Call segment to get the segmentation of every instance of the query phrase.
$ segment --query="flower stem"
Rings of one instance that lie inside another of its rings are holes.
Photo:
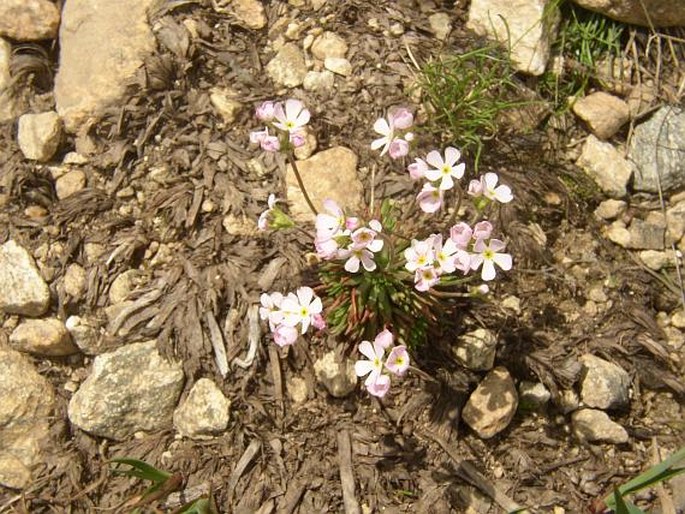
[[[318,215],[318,212],[309,196],[305,187],[297,166],[295,158],[293,153],[289,150],[286,154],[288,160],[292,167],[299,186],[302,193],[308,206],[315,216]]]
[[[460,208],[463,196],[463,191],[461,187],[457,184],[456,186],[458,195],[456,204],[453,212],[448,221],[447,225],[448,227],[454,224]]]

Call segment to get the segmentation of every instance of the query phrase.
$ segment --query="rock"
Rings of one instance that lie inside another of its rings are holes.
[[[329,31],[326,31],[314,39],[311,50],[314,56],[322,61],[329,57],[340,58],[344,58],[348,50],[348,46],[344,39],[334,33]]]
[[[121,273],[115,278],[110,286],[109,295],[110,303],[113,305],[119,304],[127,300],[132,292],[137,286],[139,282],[140,272],[134,269],[130,269]]]
[[[48,0],[3,0],[0,4],[0,36],[5,36],[18,41],[32,41],[56,38],[60,20],[60,14],[58,5]]]
[[[341,207],[349,209],[351,213],[358,213],[363,208],[363,186],[357,175],[357,157],[352,150],[342,147],[334,147],[318,153],[308,159],[299,161],[297,165],[304,184],[311,199],[317,209],[321,211],[323,200],[330,198],[337,202]],[[292,167],[288,165],[286,175],[286,194],[290,209],[290,214],[296,221],[303,222],[313,221],[314,216],[307,205],[297,183]]]
[[[685,234],[685,202],[679,202],[667,209],[666,214],[667,231],[666,236],[666,240],[667,244],[679,241]]]
[[[210,101],[225,123],[230,124],[234,123],[237,115],[244,105],[235,99],[235,92],[231,90],[222,88],[212,88],[210,92]]]
[[[600,285],[591,288],[588,292],[587,297],[590,300],[598,303],[602,303],[607,302],[608,299],[606,294],[604,291],[603,287]]]
[[[12,55],[12,47],[10,43],[0,37],[0,92],[5,90],[10,86],[12,78],[11,75],[10,66]]]
[[[235,17],[244,25],[251,29],[258,30],[263,28],[266,26],[267,20],[262,2],[258,0],[231,0],[230,9]]]
[[[644,250],[639,253],[640,260],[649,268],[653,270],[658,271],[673,264],[673,258],[669,251]]]
[[[39,114],[24,114],[19,118],[18,127],[18,133],[17,137],[19,146],[22,152],[27,159],[45,162],[51,159],[55,154],[62,140],[62,123],[57,113],[53,112],[47,112]]]
[[[536,383],[527,381],[522,381],[519,385],[519,400],[521,408],[533,409],[537,409],[542,407],[549,402],[551,395],[550,391],[540,382]]]
[[[600,410],[590,409],[583,409],[573,413],[572,420],[573,432],[580,441],[595,442],[606,442],[616,444],[622,444],[628,442],[628,435],[625,429],[620,425],[612,421],[606,413]]]
[[[664,248],[665,234],[665,220],[658,220],[650,219],[642,220],[635,217],[631,222],[628,229],[630,236],[627,248],[636,249],[642,249],[661,250]]]
[[[276,84],[288,87],[296,87],[302,84],[307,71],[303,55],[298,46],[294,43],[287,43],[281,48],[273,59],[267,64],[266,69],[267,73]]]
[[[446,13],[441,12],[432,14],[428,18],[430,29],[438,40],[445,41],[452,29],[452,26],[450,16]]]
[[[335,80],[335,75],[331,72],[327,70],[320,71],[322,72],[310,71],[305,75],[303,82],[303,87],[305,90],[315,92],[323,95],[327,95],[331,93],[333,89]]]
[[[82,190],[86,185],[86,174],[81,170],[74,170],[66,173],[55,181],[55,188],[58,199],[64,199]]]
[[[50,292],[47,285],[41,276],[30,254],[22,247],[11,239],[0,247],[0,310],[9,313],[30,316],[40,316],[48,310],[50,302]]]
[[[79,351],[78,347],[72,342],[69,332],[61,320],[54,318],[49,318],[45,319],[32,319],[26,320],[19,324],[11,334],[9,340],[10,344],[15,350],[32,353],[41,356],[64,356],[71,355]]]
[[[462,414],[463,419],[482,439],[489,439],[506,428],[514,417],[518,404],[518,397],[514,383],[508,371],[503,366],[491,370],[471,395],[464,408]]]
[[[580,399],[578,395],[574,390],[570,389],[566,389],[560,392],[557,404],[564,414],[567,414],[576,410],[577,410],[580,404]]]
[[[129,344],[113,352],[100,355],[94,359],[92,371],[69,402],[68,413],[70,422],[83,430],[97,436],[120,440],[133,436],[135,432],[167,429],[171,426],[173,412],[181,392],[184,378],[181,364],[167,361],[160,356],[153,341]]]
[[[594,11],[621,22],[649,27],[664,27],[685,25],[685,11],[681,3],[670,0],[622,0],[618,1],[610,0],[572,0],[577,4],[584,8]]]
[[[57,110],[64,122],[68,132],[75,133],[90,119],[97,119],[111,106],[119,103],[126,97],[131,82],[135,80],[136,74],[142,67],[144,59],[155,51],[156,41],[147,20],[147,10],[154,0],[71,0],[64,3],[60,33],[60,64],[55,80],[54,92]]]
[[[54,392],[48,380],[41,376],[27,358],[18,352],[12,350],[0,348],[0,387],[3,399],[0,403],[0,485],[15,489],[25,488],[31,482],[34,467],[44,463],[46,450],[51,446],[49,435],[54,405]]]
[[[462,365],[471,370],[490,370],[494,365],[498,339],[492,331],[482,328],[480,328],[463,335],[459,338],[456,345],[453,349],[455,355]]]
[[[294,154],[297,160],[304,160],[309,158],[316,150],[318,145],[316,137],[310,130],[306,130],[305,144],[301,146],[294,149]]]
[[[600,203],[600,204],[594,212],[597,217],[606,220],[612,220],[621,216],[625,213],[627,206],[626,201],[612,199],[608,199]]]
[[[292,400],[296,404],[302,404],[306,402],[308,398],[309,394],[309,389],[306,381],[299,377],[291,377],[287,382],[287,390],[288,394]]]
[[[630,379],[628,373],[619,366],[590,354],[585,354],[580,359],[584,369],[580,387],[581,387],[580,396],[585,406],[603,409],[620,409],[629,406],[629,395]]]
[[[574,113],[581,119],[586,122],[594,135],[601,139],[607,139],[613,136],[623,125],[629,121],[630,115],[628,104],[624,101],[617,97],[603,92],[596,92],[574,102],[572,108]]]
[[[339,75],[347,77],[351,75],[353,70],[352,66],[349,60],[345,58],[327,57],[324,62],[324,66],[327,70]]]
[[[339,362],[334,351],[330,351],[314,362],[314,369],[317,380],[322,383],[331,395],[337,398],[341,398],[347,396],[355,389],[357,382],[357,377],[354,370],[354,364],[350,359],[344,358],[343,362]]]
[[[669,106],[663,106],[646,121],[636,126],[631,139],[628,153],[629,159],[634,163],[634,190],[654,193],[658,192],[658,174],[663,192],[679,189],[685,187],[685,159],[681,158],[685,151],[685,110]]]
[[[181,436],[196,439],[207,439],[220,432],[224,431],[228,425],[229,417],[230,402],[214,382],[203,377],[194,384],[187,397],[174,412],[173,417],[174,426]]]
[[[92,356],[100,354],[104,351],[101,345],[101,336],[98,323],[95,321],[85,317],[71,316],[65,321],[65,326],[69,332],[73,341],[82,353]]]
[[[631,164],[609,143],[601,141],[591,134],[584,143],[581,154],[577,161],[577,165],[583,169],[597,183],[604,193],[615,198],[620,198],[626,196],[626,188],[632,173]]]
[[[515,296],[511,295],[503,298],[500,304],[502,308],[510,311],[518,315],[522,314],[521,313],[521,299]]]
[[[85,288],[87,277],[86,272],[83,267],[75,263],[73,263],[68,266],[64,275],[63,282],[64,291],[72,297],[77,298],[81,296]]]
[[[681,329],[685,328],[685,314],[683,311],[679,309],[674,313],[673,314],[671,318],[671,322],[674,327]]]
[[[550,47],[555,35],[558,16],[558,8],[551,2],[547,0],[473,0],[470,6],[467,27],[479,34],[504,43],[515,42],[511,52],[511,58],[515,67],[520,71],[534,75],[540,75],[544,73],[550,53]]]
[[[235,236],[254,236],[259,233],[256,221],[244,214],[237,214],[229,213],[222,219],[222,225],[228,234]]]

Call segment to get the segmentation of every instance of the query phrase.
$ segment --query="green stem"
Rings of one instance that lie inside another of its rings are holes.
[[[309,196],[305,187],[297,166],[295,158],[291,150],[287,150],[286,156],[293,169],[295,176],[301,191],[310,209],[314,214],[315,216],[318,215],[318,212]]]
[[[447,227],[452,226],[455,222],[460,208],[463,196],[463,191],[460,185],[456,184],[457,191],[458,195],[456,204],[453,212],[448,221]]]

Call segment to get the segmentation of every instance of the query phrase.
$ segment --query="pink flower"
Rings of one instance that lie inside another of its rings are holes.
[[[482,280],[486,281],[490,281],[494,279],[496,275],[495,264],[497,264],[502,270],[507,271],[512,268],[512,260],[511,255],[499,252],[505,249],[506,244],[498,239],[492,239],[487,245],[483,239],[478,239],[474,245],[474,253],[471,257],[471,269],[476,270],[482,265],[481,276]]]
[[[378,345],[382,348],[385,349],[389,348],[392,344],[394,338],[392,333],[387,329],[385,329],[377,335],[373,343]]]
[[[433,240],[430,238],[424,241],[412,240],[411,246],[404,251],[404,256],[406,260],[405,268],[411,272],[421,269],[432,267],[434,259]]]
[[[405,130],[411,127],[413,123],[413,114],[406,108],[402,107],[398,107],[397,109],[391,110],[388,117],[392,126],[395,128],[402,130]]]
[[[439,188],[442,190],[448,190],[454,187],[454,179],[460,179],[464,176],[465,167],[465,163],[457,164],[461,156],[459,150],[453,147],[446,147],[444,154],[444,160],[438,151],[431,151],[426,157],[426,161],[434,168],[429,168],[426,172],[426,179],[433,181],[440,180]]]
[[[417,180],[425,177],[425,174],[428,168],[428,166],[426,162],[419,158],[416,158],[414,163],[410,164],[407,168],[412,179]]]
[[[385,367],[393,373],[399,376],[404,375],[409,367],[410,361],[406,346],[400,345],[393,348],[389,354],[385,364]]]
[[[425,183],[421,191],[417,196],[417,200],[422,211],[429,213],[435,213],[440,209],[443,199],[443,190],[436,188],[429,183]]]
[[[322,315],[319,313],[312,316],[312,326],[318,330],[322,330],[326,328],[326,324],[325,320]]]
[[[320,213],[316,216],[315,227],[317,231],[317,236],[326,237],[333,237],[338,233],[345,224],[346,218],[342,209],[336,202],[331,199],[325,199],[323,202],[323,207],[326,212]]]
[[[277,103],[274,109],[274,117],[276,121],[272,124],[277,128],[290,133],[297,132],[309,122],[310,118],[310,112],[305,108],[303,103],[296,99],[287,99],[285,102],[285,109],[281,103]]]
[[[483,191],[483,195],[490,200],[495,200],[501,203],[507,203],[513,201],[513,196],[509,186],[505,185],[496,186],[498,179],[497,174],[490,172],[484,175],[481,179]]]
[[[473,238],[477,240],[480,239],[486,239],[490,238],[493,228],[492,224],[487,221],[481,221],[474,226],[473,231]]]
[[[277,136],[266,136],[260,141],[260,145],[263,150],[270,152],[278,152],[280,149],[280,142]]]
[[[383,360],[385,351],[385,347],[376,340],[373,344],[368,341],[362,341],[359,346],[359,351],[369,360],[360,360],[355,363],[355,372],[358,377],[362,377],[367,376],[364,384],[370,394],[379,397],[385,396],[390,386],[390,377],[382,373],[383,371]]]
[[[280,324],[273,332],[274,342],[281,347],[291,345],[296,342],[298,335],[297,329],[293,327],[288,326],[284,324]]]
[[[290,143],[297,148],[303,146],[306,142],[306,132],[303,130],[300,130],[289,133],[289,137]]]
[[[424,268],[418,269],[415,272],[415,288],[419,291],[424,292],[430,289],[431,287],[439,282],[439,275],[437,271],[434,267],[428,267]]]
[[[409,145],[407,141],[403,139],[399,138],[394,138],[389,147],[389,156],[393,159],[397,159],[401,157],[406,156],[409,152]]]
[[[258,221],[258,230],[264,231],[269,228],[269,224],[270,218],[278,200],[274,194],[270,194],[268,198],[268,209],[260,214]]]
[[[360,262],[366,271],[370,272],[375,270],[377,266],[374,260],[374,254],[365,248],[360,248],[356,249],[345,250],[341,255],[342,258],[349,257],[345,263],[344,268],[347,271],[351,273],[358,273],[360,266]]]
[[[260,120],[265,122],[269,122],[273,120],[274,116],[274,108],[275,106],[273,101],[266,101],[256,108],[256,117]]]
[[[265,130],[258,131],[254,131],[250,132],[249,137],[250,142],[254,144],[261,144],[261,143],[264,138],[268,137],[269,133],[268,134],[268,129],[263,129]]]
[[[270,294],[264,293],[260,296],[261,307],[259,309],[260,318],[265,321],[268,320],[271,332],[275,330],[275,329],[283,320],[284,315],[280,309],[281,304],[283,300],[283,295],[279,292],[274,292]]]
[[[474,179],[469,182],[468,190],[467,188],[467,194],[476,197],[482,196],[483,192],[483,185],[481,180],[476,180]]]
[[[460,249],[467,249],[473,235],[473,231],[469,225],[464,222],[459,222],[450,229],[450,239],[454,241]]]
[[[320,237],[317,235],[314,242],[315,247],[318,258],[319,257],[326,260],[330,260],[337,257],[339,252],[339,245],[335,238],[331,237]]]

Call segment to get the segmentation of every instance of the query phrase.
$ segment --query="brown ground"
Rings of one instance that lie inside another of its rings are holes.
[[[225,381],[218,375],[207,333],[207,312],[224,328],[227,319],[235,322],[229,360],[244,353],[247,308],[266,287],[258,282],[274,257],[286,257],[272,288],[288,291],[300,284],[306,265],[302,246],[288,233],[239,238],[227,234],[221,223],[227,213],[255,219],[264,208],[268,192],[284,190],[280,169],[266,160],[266,173],[257,173],[245,163],[260,153],[247,145],[247,132],[256,126],[247,108],[232,128],[223,127],[207,100],[210,87],[229,85],[243,93],[247,106],[278,95],[265,74],[267,33],[244,30],[208,8],[189,3],[167,14],[177,23],[189,17],[200,23],[202,42],[192,44],[185,58],[166,51],[147,67],[147,86],[91,131],[102,152],[88,168],[88,188],[68,200],[57,201],[49,171],[23,159],[10,126],[1,127],[0,179],[11,200],[0,209],[0,242],[11,236],[32,250],[44,243],[62,243],[63,251],[48,258],[56,284],[70,263],[79,263],[88,270],[88,292],[83,298],[70,298],[58,289],[57,315],[102,313],[110,283],[122,270],[141,268],[146,284],[139,294],[161,290],[161,299],[127,321],[128,335],[111,340],[112,347],[156,336],[163,352],[183,359],[188,389],[199,377],[213,378],[232,401],[231,423],[226,433],[206,443],[175,439],[173,430],[113,444],[70,427],[65,416],[70,393],[63,386],[75,374],[83,379],[90,359],[37,360],[38,370],[53,381],[60,397],[53,430],[61,445],[23,496],[0,490],[0,512],[96,512],[96,507],[120,513],[122,502],[142,489],[137,481],[105,475],[109,457],[134,457],[184,476],[187,494],[210,485],[220,512],[343,512],[341,473],[353,472],[357,501],[375,512],[464,512],[469,503],[477,512],[502,511],[473,486],[497,488],[500,494],[536,512],[551,512],[555,504],[571,512],[586,512],[592,502],[645,468],[652,459],[653,441],[669,450],[682,445],[682,365],[669,354],[663,333],[654,321],[657,311],[671,312],[677,305],[679,292],[643,269],[624,252],[601,237],[591,213],[600,197],[582,193],[588,183],[558,158],[558,147],[544,130],[525,136],[502,135],[484,154],[482,168],[501,172],[516,192],[516,206],[503,211],[503,221],[516,261],[515,269],[498,285],[494,299],[513,294],[522,300],[520,316],[494,303],[465,304],[458,323],[446,323],[445,334],[413,359],[427,375],[412,373],[381,403],[361,391],[344,400],[331,399],[314,380],[311,362],[330,348],[341,348],[345,341],[315,339],[284,354],[263,344],[251,369],[234,368]],[[414,39],[412,51],[419,61],[472,44],[464,32],[465,14],[459,11],[451,39],[442,47],[428,31],[427,14],[447,5],[426,1],[374,2],[348,0],[329,3],[314,15],[272,1],[268,8],[270,27],[281,15],[295,16],[307,29],[327,16],[326,28],[346,38],[357,73],[329,99],[297,92],[313,110],[312,125],[321,149],[340,144],[354,149],[365,167],[377,162],[377,193],[411,197],[413,189],[401,189],[400,167],[377,159],[368,147],[373,120],[390,105],[408,102],[403,88],[413,76],[402,41],[371,30],[367,20],[377,18],[382,28],[400,20]],[[631,434],[627,445],[581,445],[570,433],[570,418],[553,406],[542,412],[520,411],[508,429],[490,441],[479,440],[460,420],[460,409],[481,376],[460,367],[449,354],[454,335],[482,325],[501,334],[497,363],[507,367],[517,379],[542,380],[554,394],[578,381],[577,356],[590,352],[617,362],[631,373],[634,393],[630,410],[614,416]],[[284,385],[291,376],[304,377],[312,388],[308,403],[297,407],[287,395]],[[610,303],[594,312],[586,304],[589,288],[605,284]],[[105,246],[104,257],[93,265],[84,256],[86,242]],[[149,260],[161,244],[171,249],[167,261],[153,267]],[[26,217],[25,207],[41,204],[49,214],[40,220]],[[207,198],[219,208],[210,214],[199,209]],[[122,192],[130,188],[145,195],[144,203]],[[642,498],[649,507],[655,498],[649,493]],[[106,258],[117,248],[116,257],[107,265]],[[344,449],[351,440],[351,459]]]

